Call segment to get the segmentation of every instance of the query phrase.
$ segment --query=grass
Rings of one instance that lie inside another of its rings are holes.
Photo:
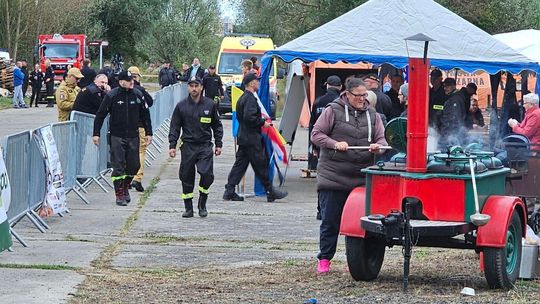
[[[0,263],[0,268],[22,269],[31,269],[52,270],[72,270],[76,271],[80,270],[80,268],[67,265],[61,265],[39,264],[31,264],[27,265],[23,264],[6,264]]]
[[[1,97],[0,95],[0,110],[10,108],[12,107],[12,98],[5,97]]]

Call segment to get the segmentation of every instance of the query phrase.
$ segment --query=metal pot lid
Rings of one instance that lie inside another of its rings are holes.
[[[434,154],[434,158],[439,161],[467,161],[470,159],[476,160],[477,156],[475,155],[471,155],[459,153],[460,154],[444,153],[436,153],[438,154]]]
[[[400,152],[406,152],[407,144],[406,129],[407,131],[407,118],[403,117],[398,117],[389,121],[385,127],[385,138],[388,144],[396,150]]]

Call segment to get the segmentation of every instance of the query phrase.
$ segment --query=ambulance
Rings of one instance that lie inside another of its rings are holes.
[[[217,60],[216,68],[217,74],[221,76],[222,81],[224,85],[225,97],[219,104],[219,110],[221,114],[232,112],[230,99],[231,93],[231,88],[233,85],[240,87],[243,76],[241,69],[241,62],[245,59],[249,59],[255,56],[258,60],[257,62],[260,66],[262,56],[266,51],[274,49],[274,45],[272,40],[268,35],[252,34],[239,34],[236,33],[227,35],[223,38]],[[275,118],[275,110],[279,97],[276,87],[276,80],[278,79],[276,62],[274,61],[271,71],[269,80],[270,86],[270,95],[271,115]]]

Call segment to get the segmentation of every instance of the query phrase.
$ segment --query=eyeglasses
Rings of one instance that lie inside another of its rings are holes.
[[[361,94],[356,94],[350,91],[346,91],[355,97],[356,98],[361,98],[359,97],[366,98],[367,98],[368,94],[367,93]]]

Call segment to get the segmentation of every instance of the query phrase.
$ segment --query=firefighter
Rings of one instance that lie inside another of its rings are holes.
[[[84,77],[78,68],[70,68],[68,72],[65,80],[61,82],[56,91],[56,101],[58,109],[58,121],[65,121],[69,120],[69,116],[75,102],[77,96],[81,89],[77,85],[79,80]]]
[[[44,81],[46,88],[46,95],[47,107],[53,107],[54,103],[54,75],[55,77],[54,71],[51,65],[51,62],[48,58],[45,62],[46,68],[44,79]]]
[[[142,184],[142,179],[144,172],[145,153],[147,148],[146,141],[144,140],[145,136],[145,130],[142,122],[139,122],[139,151],[140,167],[137,173],[133,179],[131,186],[138,192],[144,192],[144,188]],[[140,72],[139,68],[135,66],[132,66],[127,69],[133,76],[135,89],[139,90],[143,95],[143,100],[145,105],[147,109],[153,105],[153,99],[151,96],[140,83]]]
[[[169,156],[175,158],[177,143],[181,133],[181,162],[179,172],[179,177],[182,183],[182,196],[185,206],[185,211],[181,216],[185,218],[193,217],[193,195],[195,179],[195,167],[200,175],[199,188],[198,209],[200,217],[206,217],[208,213],[206,207],[209,189],[214,180],[213,167],[213,153],[217,156],[221,155],[222,147],[223,128],[216,104],[209,98],[202,96],[202,80],[194,75],[188,81],[188,87],[189,95],[177,104],[173,112],[170,125],[169,140]],[[212,132],[215,140],[215,148],[212,152]]]
[[[149,112],[144,103],[142,93],[134,87],[133,77],[129,71],[123,71],[118,74],[119,87],[113,89],[107,93],[97,113],[94,122],[93,138],[94,145],[99,145],[100,141],[100,132],[104,121],[107,115],[110,115],[109,119],[110,141],[110,160],[113,170],[112,175],[116,198],[116,204],[120,206],[126,206],[131,200],[128,190],[130,184],[140,165],[138,152],[139,146],[139,137],[138,124],[141,120],[145,130],[145,140],[147,145],[151,143],[152,139],[152,129]]]

